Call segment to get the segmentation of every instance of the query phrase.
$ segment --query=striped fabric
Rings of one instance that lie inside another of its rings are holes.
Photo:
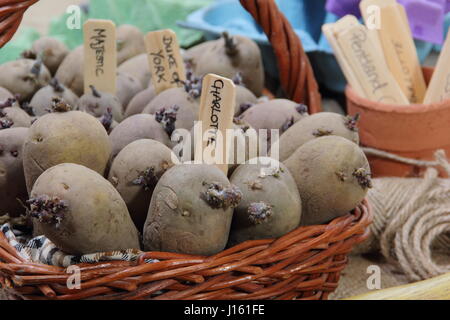
[[[125,250],[91,254],[79,256],[69,255],[60,250],[48,239],[44,236],[40,236],[30,239],[20,231],[11,228],[11,224],[7,223],[0,226],[0,231],[5,235],[9,242],[25,260],[33,262],[62,267],[67,267],[71,265],[82,263],[95,263],[105,261],[135,261],[142,252],[142,251],[134,249],[129,249]],[[157,262],[157,260],[148,259],[147,263]]]

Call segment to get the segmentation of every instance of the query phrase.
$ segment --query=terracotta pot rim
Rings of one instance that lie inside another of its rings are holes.
[[[365,98],[360,96],[347,84],[345,91],[346,98],[351,100],[357,105],[363,108],[385,113],[408,114],[415,114],[426,113],[450,109],[450,99],[447,99],[441,102],[424,105],[424,104],[397,105],[387,104],[369,100]]]
[[[427,104],[416,104],[400,105],[388,104],[369,100],[365,98],[360,96],[347,84],[345,91],[346,98],[352,101],[356,104],[363,108],[379,112],[388,113],[393,113],[401,115],[410,114],[419,114],[433,112],[438,112],[446,109],[450,109],[450,99],[445,100],[437,103]],[[434,68],[430,67],[422,66],[422,70],[427,81],[431,78]]]

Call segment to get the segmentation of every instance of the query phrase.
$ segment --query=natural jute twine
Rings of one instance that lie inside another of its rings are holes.
[[[368,197],[374,213],[374,220],[371,226],[373,245],[380,248],[383,255],[390,262],[396,263],[411,281],[417,281],[436,276],[443,273],[450,272],[450,265],[438,265],[433,260],[432,251],[444,249],[446,254],[450,254],[450,179],[439,178],[437,167],[441,167],[450,175],[450,165],[443,150],[435,151],[435,161],[423,161],[403,158],[380,150],[365,148],[365,153],[412,165],[428,167],[423,178],[382,178],[374,179],[373,183],[374,187],[370,191]]]

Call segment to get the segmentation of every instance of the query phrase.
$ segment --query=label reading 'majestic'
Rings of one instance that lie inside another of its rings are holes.
[[[117,60],[116,37],[116,31],[114,23],[109,20],[104,20],[90,19],[83,25],[84,39],[84,92],[90,92],[90,86],[94,86],[97,90],[114,94],[116,94],[116,80]]]

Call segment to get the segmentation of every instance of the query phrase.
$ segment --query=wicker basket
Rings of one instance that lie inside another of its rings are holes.
[[[326,299],[337,286],[341,271],[345,268],[348,254],[356,244],[365,240],[368,235],[368,226],[372,220],[369,204],[365,201],[348,215],[336,219],[326,225],[301,227],[278,239],[248,241],[209,257],[187,255],[163,252],[144,252],[136,262],[108,262],[93,264],[80,264],[82,284],[80,289],[70,290],[65,285],[70,275],[64,268],[26,262],[8,242],[0,231],[0,283],[10,299],[56,300],[83,299],[192,299],[237,299],[300,299],[313,300]],[[287,95],[292,99],[309,105],[312,113],[320,111],[320,96],[311,66],[299,39],[284,16],[280,13],[273,0],[241,0],[242,4],[261,25],[272,44],[278,61],[281,83]],[[37,1],[0,1],[0,5],[10,8],[14,5],[22,17],[24,7]],[[10,37],[16,24],[8,24],[8,31],[0,32],[0,42]],[[5,9],[0,7],[0,31],[5,28]],[[154,263],[144,263],[148,259],[159,259]]]
[[[13,36],[17,30],[22,20],[24,12],[32,5],[39,0],[0,0],[0,48],[4,46]]]

